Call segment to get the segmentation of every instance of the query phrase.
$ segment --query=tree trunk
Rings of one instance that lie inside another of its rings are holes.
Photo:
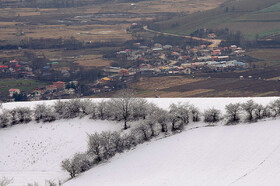
[[[127,120],[125,118],[124,123],[124,130],[128,129],[127,124]]]

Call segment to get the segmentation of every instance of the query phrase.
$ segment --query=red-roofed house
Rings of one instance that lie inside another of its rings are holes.
[[[47,90],[53,91],[57,89],[58,88],[54,85],[47,85],[46,87],[46,91]]]
[[[53,86],[54,85],[58,88],[65,89],[65,82],[61,81],[56,81],[58,82],[53,82]]]
[[[20,94],[20,89],[10,89],[9,92],[10,97],[14,97],[13,96],[15,93]]]
[[[10,61],[10,63],[18,63],[18,60],[14,59],[15,60]]]
[[[212,34],[208,34],[208,38],[214,39],[215,37],[216,39],[216,34],[214,33],[210,33]]]
[[[122,69],[121,71],[120,69],[119,75],[122,76],[129,76],[129,71],[126,69]]]

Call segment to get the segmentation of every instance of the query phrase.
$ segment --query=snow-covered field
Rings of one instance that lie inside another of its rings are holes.
[[[108,162],[94,168],[74,179],[66,183],[65,186],[135,186],[192,186],[196,185],[211,186],[223,186],[228,185],[249,186],[276,186],[280,185],[280,120],[274,120],[250,124],[243,124],[235,126],[228,126],[206,127],[191,130],[163,139],[143,144],[128,152],[115,156]]]
[[[115,122],[101,121],[96,121],[85,118],[80,119],[77,118],[69,120],[61,120],[50,123],[45,123],[45,124],[33,122],[26,124],[17,125],[10,128],[0,129],[0,178],[4,176],[10,178],[14,178],[13,186],[21,186],[36,182],[41,185],[45,185],[45,180],[63,180],[68,178],[68,174],[61,169],[60,165],[61,161],[72,156],[76,153],[86,151],[87,147],[87,134],[92,134],[90,133],[112,130],[118,130],[122,127]]]
[[[213,185],[280,185],[280,167],[276,157],[280,155],[278,147],[280,143],[280,120],[267,121],[267,122],[226,127],[220,126],[195,129],[170,137],[141,145],[134,150],[113,157],[110,161],[95,168],[66,183],[65,185],[81,186],[86,185],[92,186],[115,185]],[[60,169],[61,161],[72,156],[76,153],[85,151],[87,146],[87,134],[110,130],[120,130],[121,124],[110,121],[96,121],[86,118],[69,120],[61,120],[45,124],[33,122],[14,126],[10,128],[0,129],[0,178],[4,176],[14,179],[13,186],[21,186],[36,182],[41,186],[45,186],[45,180],[64,180],[69,178],[68,174]],[[171,103],[188,102],[198,107],[201,111],[214,107],[223,111],[226,104],[240,102],[245,102],[251,98],[189,98],[167,99],[157,98],[148,100],[167,110]],[[52,104],[56,101],[40,101],[36,102],[8,103],[3,104],[4,109],[27,106],[32,108],[39,103]],[[278,97],[270,97],[268,98],[252,98],[256,103],[268,104]],[[93,99],[94,102],[102,99]]]

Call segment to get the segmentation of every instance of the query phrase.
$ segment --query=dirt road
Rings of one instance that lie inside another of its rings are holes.
[[[169,36],[172,36],[186,38],[191,38],[195,40],[206,41],[206,42],[210,42],[211,44],[207,46],[213,48],[218,47],[222,40],[220,39],[211,39],[203,38],[188,36],[183,36],[181,35],[168,33],[162,32],[157,31],[149,29],[147,26],[144,26],[143,29],[149,32],[161,34]]]

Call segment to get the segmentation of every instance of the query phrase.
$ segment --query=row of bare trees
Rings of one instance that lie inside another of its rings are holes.
[[[254,102],[253,100],[250,100],[245,103],[231,103],[225,106],[226,114],[222,116],[221,111],[214,108],[207,109],[202,114],[196,106],[185,103],[181,104],[171,104],[168,111],[160,108],[155,104],[147,102],[147,99],[136,98],[130,90],[123,90],[113,98],[96,102],[90,100],[86,100],[77,99],[65,101],[56,101],[53,105],[39,104],[32,110],[27,107],[21,107],[9,110],[4,109],[0,115],[0,128],[3,128],[23,123],[27,123],[33,120],[40,122],[51,122],[60,119],[68,119],[87,116],[92,119],[123,121],[123,129],[127,129],[130,127],[127,122],[132,121],[142,120],[150,126],[158,123],[162,132],[167,132],[169,125],[172,131],[180,130],[191,121],[195,122],[202,119],[207,123],[214,123],[224,119],[229,124],[237,123],[241,121],[255,121],[267,117],[276,117],[280,115],[280,99],[278,99],[265,106]]]

